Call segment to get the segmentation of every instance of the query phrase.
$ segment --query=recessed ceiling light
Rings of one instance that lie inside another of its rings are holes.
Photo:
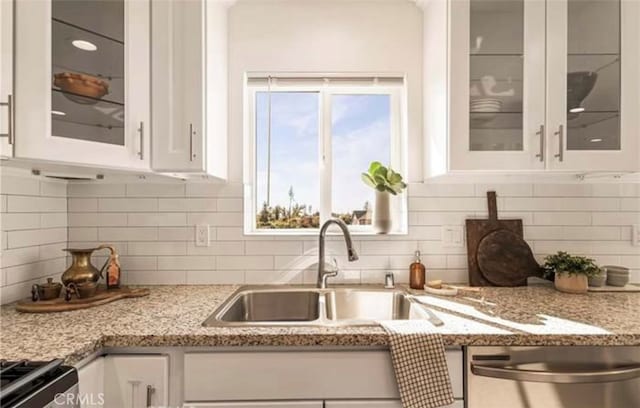
[[[599,138],[592,138],[594,139],[590,139],[590,143],[591,142],[595,143],[602,142],[603,139]]]
[[[569,112],[574,113],[580,113],[585,111],[585,108],[583,107],[575,107],[570,109]]]
[[[61,111],[53,110],[51,112],[52,115],[62,116],[66,116],[66,113]]]
[[[88,41],[82,40],[72,40],[72,45],[82,50],[87,51],[96,51],[98,47],[94,44]]]

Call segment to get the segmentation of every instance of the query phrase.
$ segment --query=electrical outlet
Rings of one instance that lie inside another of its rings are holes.
[[[209,224],[202,224],[196,225],[195,232],[195,246],[206,247],[210,246],[210,241]]]
[[[636,225],[632,225],[632,245],[635,246],[640,246],[640,225],[638,224],[634,224]]]
[[[442,237],[441,239],[443,247],[450,247],[455,248],[464,246],[464,235],[463,226],[455,225],[446,225],[441,228]]]

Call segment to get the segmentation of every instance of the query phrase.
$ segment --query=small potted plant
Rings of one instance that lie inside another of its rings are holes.
[[[588,279],[601,273],[600,269],[595,263],[593,259],[579,256],[573,256],[565,252],[561,251],[556,254],[547,256],[544,263],[545,276],[549,277],[553,276],[556,289],[563,292],[570,293],[586,293],[588,289]]]
[[[402,192],[408,185],[403,182],[403,178],[399,173],[395,172],[390,168],[384,166],[379,162],[375,161],[370,164],[368,172],[362,173],[362,180],[369,186],[375,189],[376,193],[376,197],[372,223],[375,232],[379,234],[385,234],[391,231],[392,225],[392,219],[390,209],[390,195],[396,195]]]

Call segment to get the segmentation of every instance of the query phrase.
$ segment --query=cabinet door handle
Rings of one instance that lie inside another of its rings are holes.
[[[147,385],[146,392],[146,407],[151,407],[152,405],[152,396],[155,392],[155,388],[151,385]]]
[[[194,124],[190,123],[189,128],[189,158],[192,162],[195,157],[195,155],[193,152],[193,136],[194,134],[193,125]]]
[[[144,159],[144,122],[140,122],[140,125],[138,129],[139,135],[139,150],[138,155],[141,161],[142,160]]]
[[[8,110],[7,133],[0,134],[0,137],[7,137],[9,145],[12,145],[14,141],[13,128],[13,105],[12,94],[8,94],[7,102],[0,102],[0,106],[7,106]]]
[[[544,161],[545,138],[544,125],[545,124],[541,124],[539,131],[535,134],[540,136],[539,143],[539,154],[535,154],[537,155],[535,157],[539,158],[539,161],[542,162]]]
[[[554,155],[554,157],[558,158],[561,163],[563,160],[564,149],[563,130],[563,125],[560,125],[557,132],[554,132],[554,135],[557,135],[559,140],[559,150],[558,154]]]

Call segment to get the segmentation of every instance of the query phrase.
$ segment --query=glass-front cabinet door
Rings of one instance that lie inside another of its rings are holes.
[[[550,168],[573,170],[638,170],[638,153],[640,134],[639,107],[640,77],[640,3],[636,0],[568,0],[548,2],[548,106],[549,139],[548,152],[551,159]]]
[[[87,1],[65,0],[24,0],[16,3],[16,50],[15,71],[16,97],[15,151],[17,157],[107,167],[135,169],[149,167],[149,133],[150,129],[149,76],[149,0],[101,0]]]
[[[453,170],[461,170],[482,168],[487,170],[544,168],[544,105],[544,38],[545,0],[461,0],[451,2],[452,15],[451,68],[452,73],[451,90],[451,166]]]

